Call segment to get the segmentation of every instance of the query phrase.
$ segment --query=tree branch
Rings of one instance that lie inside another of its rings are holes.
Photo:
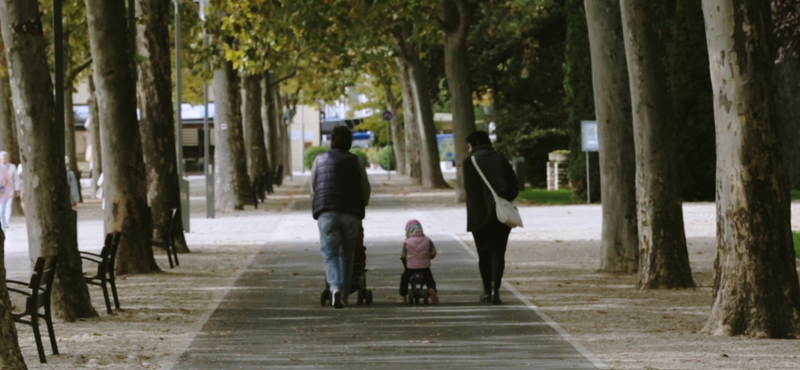
[[[71,86],[74,80],[80,73],[91,65],[93,61],[91,57],[82,63],[74,68],[70,73],[64,80],[65,88]]]

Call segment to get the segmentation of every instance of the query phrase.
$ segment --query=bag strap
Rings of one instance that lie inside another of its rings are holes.
[[[474,155],[470,157],[476,169],[480,176],[483,180],[486,185],[490,190],[493,196],[497,199],[498,195],[490,184],[482,171],[477,163],[476,159],[475,159]]]

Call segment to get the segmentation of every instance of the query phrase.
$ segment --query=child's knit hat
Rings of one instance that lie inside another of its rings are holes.
[[[417,232],[422,233],[423,231],[422,227],[420,222],[414,219],[407,222],[405,229],[406,231],[406,237],[408,237],[413,234]]]

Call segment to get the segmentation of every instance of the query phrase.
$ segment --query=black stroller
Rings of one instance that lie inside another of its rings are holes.
[[[370,305],[373,301],[372,289],[367,289],[366,270],[366,248],[364,245],[364,231],[362,226],[359,230],[358,239],[354,253],[354,259],[352,277],[350,291],[352,295],[354,292],[357,296],[357,305]],[[325,288],[320,295],[320,302],[322,306],[332,305],[332,296],[329,285],[326,281]]]

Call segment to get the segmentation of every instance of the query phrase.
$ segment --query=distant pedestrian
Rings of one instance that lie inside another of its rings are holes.
[[[320,233],[320,241],[326,279],[332,294],[332,303],[335,308],[341,308],[345,305],[351,285],[354,254],[361,222],[365,215],[365,210],[370,198],[371,188],[363,162],[355,155],[349,152],[352,144],[352,134],[349,128],[340,125],[331,132],[331,150],[320,154],[316,158],[311,170],[311,192],[313,199],[313,217],[317,220]]]
[[[8,152],[4,151],[0,151],[0,226],[4,232],[8,229],[12,212],[14,198],[19,192],[20,185],[18,179],[18,174],[16,166],[10,162],[10,156]]]
[[[512,201],[518,196],[517,177],[509,162],[499,153],[494,150],[488,133],[481,131],[476,131],[469,135],[466,139],[471,155],[463,161],[464,180],[467,200],[467,231],[472,232],[479,258],[479,268],[483,284],[484,294],[480,297],[481,302],[498,304],[502,303],[499,292],[504,272],[506,247],[511,228],[497,220],[495,208],[495,202],[490,189],[485,184],[472,161],[473,157],[496,193],[506,200]]]
[[[76,207],[80,200],[79,188],[78,187],[76,175],[69,168],[70,160],[68,156],[65,156],[65,162],[67,174],[67,178],[70,192],[70,199],[72,208]]]
[[[438,304],[439,300],[437,292],[436,285],[431,269],[431,260],[437,256],[437,251],[431,239],[425,236],[420,222],[416,220],[409,220],[406,225],[406,237],[401,255],[401,259],[405,268],[404,272],[401,276],[400,289],[399,293],[403,298],[404,303],[407,302],[410,278],[416,273],[420,273],[425,277],[429,295],[433,304]]]

